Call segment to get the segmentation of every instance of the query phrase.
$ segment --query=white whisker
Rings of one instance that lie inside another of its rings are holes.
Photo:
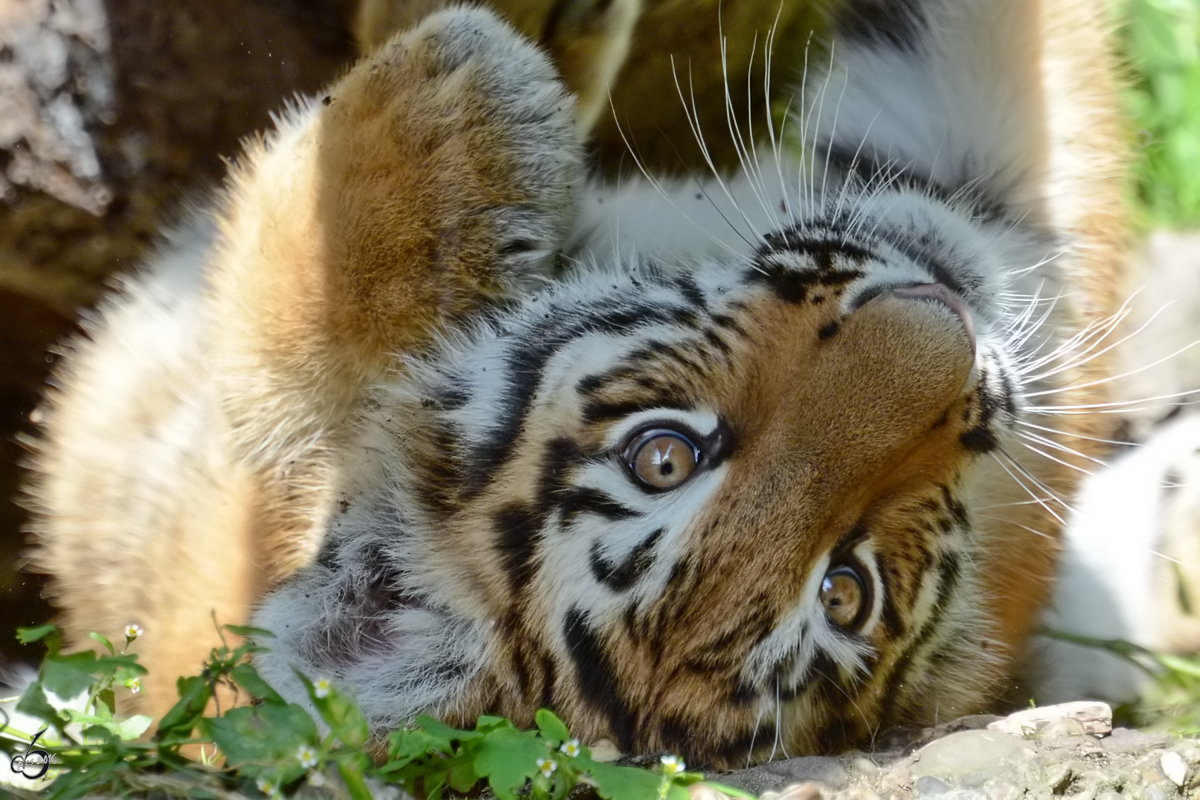
[[[1060,435],[1113,445],[1131,447],[1138,447],[1142,446],[1140,443],[1106,439],[1088,436],[1076,433],[1072,433],[1049,427],[1037,425],[1028,421],[1017,419],[1017,424],[1043,431]]]
[[[1099,466],[1107,468],[1111,466],[1109,463],[1095,457],[1080,452],[1049,438],[1027,432],[1019,431],[1015,431],[1016,435],[1066,453],[1091,461]]]
[[[1022,489],[1056,520],[1065,525],[1066,521],[1043,499],[1033,492],[1009,466],[1005,460],[1012,464],[1013,468],[1021,472],[1027,479],[1031,476],[1005,453],[1003,459],[994,452],[993,457],[997,462]],[[1033,478],[1032,482],[1048,494],[1050,498],[1061,504],[1063,503],[1058,497],[1041,485]]]
[[[647,170],[625,133],[617,117],[615,107],[613,107],[614,122],[620,136],[636,166],[649,185],[680,214],[683,218],[715,244],[727,251],[732,257],[741,258],[741,253],[711,232],[708,228],[699,224],[682,209],[678,207],[658,179]],[[727,223],[733,232],[745,241],[748,245],[753,246],[727,218],[717,205],[710,197],[709,201]],[[701,191],[705,191],[703,185],[696,181]],[[610,95],[610,106],[612,106],[612,100]]]

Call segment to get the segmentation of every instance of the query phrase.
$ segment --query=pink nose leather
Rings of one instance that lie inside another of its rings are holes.
[[[910,286],[898,287],[890,291],[893,296],[940,303],[950,309],[960,320],[967,334],[973,356],[976,350],[976,340],[974,327],[970,310],[962,299],[946,286],[936,283],[930,283]]]

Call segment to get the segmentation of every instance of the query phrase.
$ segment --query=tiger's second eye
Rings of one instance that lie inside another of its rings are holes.
[[[843,628],[851,627],[859,618],[865,602],[865,593],[861,580],[856,572],[848,567],[839,567],[827,573],[822,583],[819,595],[822,603],[831,621]]]
[[[671,489],[683,483],[696,469],[700,460],[700,451],[691,441],[678,432],[663,430],[650,430],[634,439],[626,449],[626,458],[629,469],[643,483],[656,489]]]

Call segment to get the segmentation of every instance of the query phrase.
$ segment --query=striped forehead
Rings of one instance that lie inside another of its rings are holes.
[[[704,273],[674,278],[592,275],[561,285],[551,296],[534,299],[479,330],[465,342],[451,343],[433,372],[433,394],[448,399],[442,403],[446,418],[467,441],[480,442],[514,434],[525,416],[540,408],[551,407],[575,418],[580,412],[581,388],[591,379],[599,379],[650,347],[664,348],[705,338],[698,329],[707,318],[724,316],[737,301],[738,270],[715,268]]]

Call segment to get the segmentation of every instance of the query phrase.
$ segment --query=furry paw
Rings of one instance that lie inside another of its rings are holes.
[[[526,277],[549,269],[569,222],[580,155],[573,102],[546,56],[488,11],[457,9],[431,15],[412,31],[396,36],[356,68],[324,99],[320,154],[327,198],[335,204],[330,213],[333,254],[345,264],[352,297],[380,293],[379,279],[405,281],[398,289],[426,285],[438,310],[454,313],[469,309],[480,297],[513,291]]]

